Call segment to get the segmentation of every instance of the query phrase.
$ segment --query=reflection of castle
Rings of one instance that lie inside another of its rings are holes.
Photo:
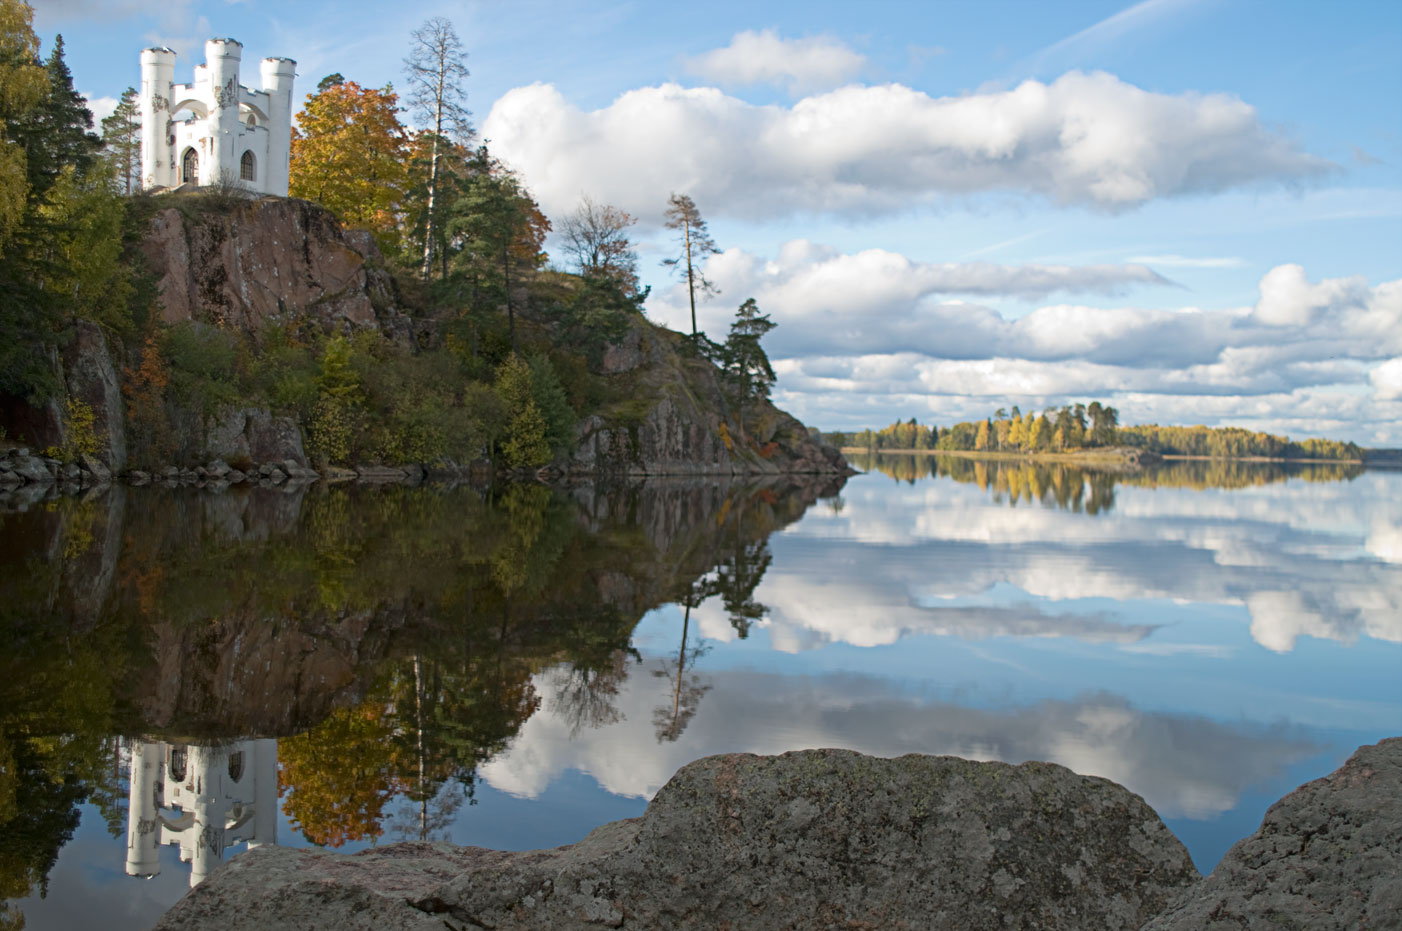
[[[276,843],[277,779],[277,743],[275,739],[242,740],[219,748],[137,740],[132,743],[126,872],[131,876],[150,877],[160,872],[159,853],[160,844],[179,845],[181,862],[191,863],[191,888],[203,881],[221,860],[225,849],[245,841],[249,847]]]

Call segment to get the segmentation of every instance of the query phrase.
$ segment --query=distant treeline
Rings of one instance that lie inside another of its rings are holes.
[[[1335,460],[1362,460],[1365,451],[1352,442],[1312,439],[1297,442],[1284,437],[1232,427],[1189,427],[1146,425],[1120,427],[1116,408],[1091,401],[1038,412],[1001,408],[984,420],[958,423],[945,428],[920,424],[914,419],[899,421],[881,429],[823,434],[826,442],[842,447],[857,447],[872,450],[930,450],[1008,452],[1059,452],[1101,447],[1130,446],[1165,455]]]

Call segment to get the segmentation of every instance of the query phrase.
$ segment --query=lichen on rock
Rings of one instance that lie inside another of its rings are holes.
[[[158,927],[167,931],[219,924],[232,929],[272,927],[408,929],[456,927],[508,929],[661,928],[694,929],[990,929],[1007,927],[1133,929],[1164,907],[1170,896],[1198,878],[1186,850],[1139,797],[1104,779],[1080,776],[1050,763],[1011,765],[912,755],[889,761],[840,750],[811,750],[770,757],[736,754],[706,758],[682,768],[657,795],[643,817],[604,825],[576,844],[550,850],[510,852],[429,844],[396,844],[352,856],[263,847],[232,860],[172,910]]]

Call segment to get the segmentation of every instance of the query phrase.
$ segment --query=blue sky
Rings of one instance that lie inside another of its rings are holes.
[[[774,398],[806,422],[829,429],[881,425],[899,417],[946,425],[1016,403],[1025,410],[1096,398],[1119,407],[1122,422],[1235,424],[1298,436],[1325,435],[1372,445],[1402,444],[1402,4],[1202,0],[1129,2],[751,3],[672,4],[553,2],[476,3],[177,0],[38,0],[35,25],[46,45],[62,32],[77,85],[101,111],[138,78],[139,49],[165,43],[181,53],[176,79],[186,81],[206,37],[230,35],[245,43],[245,82],[256,81],[255,60],[276,54],[299,61],[299,95],[333,70],[363,84],[401,83],[409,32],[430,15],[448,16],[470,50],[469,100],[479,132],[521,174],[551,218],[563,218],[585,194],[634,213],[651,318],[679,329],[687,324],[684,293],[658,264],[672,247],[658,220],[671,191],[691,193],[723,251],[706,269],[722,292],[700,309],[702,326],[721,339],[737,305],[752,295],[780,326],[766,340],[780,375]]]

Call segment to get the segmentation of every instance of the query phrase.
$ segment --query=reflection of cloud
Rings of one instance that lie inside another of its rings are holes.
[[[1373,520],[1365,545],[1368,552],[1379,559],[1394,564],[1402,564],[1402,526],[1395,524],[1380,516]]]
[[[537,796],[567,768],[586,772],[613,794],[650,798],[678,767],[702,755],[743,751],[768,754],[803,748],[838,747],[886,757],[915,752],[1020,762],[1034,759],[1058,762],[1082,773],[1109,778],[1140,794],[1164,817],[1208,818],[1234,807],[1243,791],[1281,775],[1287,766],[1315,752],[1309,742],[1281,731],[1220,723],[1205,718],[1141,711],[1116,696],[1100,695],[1001,710],[980,709],[903,697],[880,679],[847,675],[795,678],[769,673],[727,670],[709,677],[714,685],[681,741],[659,745],[651,736],[648,711],[656,699],[654,682],[646,675],[633,674],[619,695],[624,718],[619,724],[584,733],[571,742],[568,723],[549,705],[525,724],[511,748],[480,771],[492,787],[519,795]]]
[[[1005,612],[928,614],[913,605],[979,597],[1001,584],[1052,602],[1099,598],[1128,602],[1159,599],[1191,604],[1245,605],[1254,639],[1270,650],[1289,651],[1300,634],[1350,643],[1362,636],[1402,643],[1402,512],[1397,504],[1397,476],[1369,473],[1352,482],[1328,484],[1293,482],[1223,493],[1118,486],[1115,511],[1092,518],[1032,502],[1009,508],[975,485],[942,481],[892,487],[877,477],[852,483],[844,492],[845,511],[809,531],[804,523],[774,541],[785,555],[766,579],[757,596],[770,606],[778,635],[788,647],[838,640],[859,644],[889,643],[911,633],[1061,635],[1090,640],[1139,640],[1144,634],[1097,615],[1044,615],[1013,625]],[[1378,559],[1359,559],[1362,550]]]
[[[792,652],[831,642],[842,642],[862,647],[885,645],[913,635],[935,635],[977,639],[1005,636],[1026,637],[1071,637],[1084,641],[1130,643],[1142,640],[1155,629],[1152,625],[1124,625],[1103,614],[1066,612],[1053,615],[1032,604],[1002,606],[917,604],[910,600],[915,581],[896,582],[888,573],[864,583],[862,573],[853,582],[836,575],[820,576],[770,569],[757,595],[770,609],[768,617],[771,642],[777,649]]]

